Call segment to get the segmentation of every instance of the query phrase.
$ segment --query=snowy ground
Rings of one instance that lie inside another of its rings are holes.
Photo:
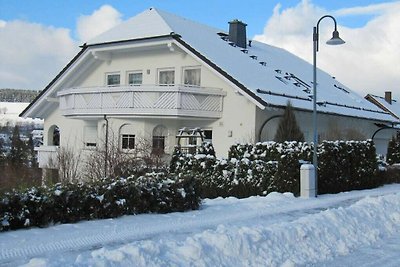
[[[290,194],[272,193],[265,197],[253,197],[241,200],[233,198],[209,200],[204,201],[201,210],[182,213],[159,215],[150,214],[53,226],[45,229],[36,229],[13,231],[0,233],[0,266],[11,266],[25,265],[30,266],[400,266],[400,185],[390,185],[379,189],[349,192],[336,195],[324,195],[314,199],[295,198]]]

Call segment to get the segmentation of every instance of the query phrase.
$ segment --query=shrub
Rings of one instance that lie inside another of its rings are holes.
[[[281,143],[269,142],[252,144],[237,144],[230,147],[228,154],[228,159],[218,159],[213,156],[200,154],[195,156],[191,155],[175,154],[174,171],[178,173],[184,173],[195,178],[201,197],[213,198],[220,196],[224,197],[228,196],[243,197],[266,194],[273,191],[284,192],[291,192],[298,196],[300,189],[299,179],[300,173],[300,165],[304,162],[311,162],[313,147],[307,143],[297,142],[285,142]],[[369,141],[325,141],[319,145],[318,150],[319,163],[318,168],[318,193],[334,193],[356,189],[370,188],[383,183],[377,175],[377,165],[375,148],[373,142]]]
[[[387,161],[389,164],[400,163],[400,144],[399,135],[396,135],[396,138],[394,135],[392,138],[389,142],[388,146],[387,155]]]
[[[300,128],[297,123],[293,108],[290,102],[288,100],[284,113],[279,122],[278,128],[274,138],[274,141],[279,142],[292,141],[296,141],[303,142],[304,140],[304,135],[301,131]]]
[[[36,226],[43,227],[56,223],[70,223],[84,220],[112,218],[127,214],[157,212],[162,213],[197,209],[200,203],[200,199],[195,189],[194,179],[185,175],[177,176],[161,173],[152,173],[138,177],[132,176],[127,178],[105,179],[93,183],[79,184],[57,184],[52,187],[44,188],[32,188],[23,192],[13,191],[3,194],[0,199],[0,231]]]

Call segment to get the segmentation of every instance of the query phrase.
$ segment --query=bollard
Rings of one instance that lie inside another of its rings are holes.
[[[313,165],[311,164],[302,164],[300,168],[300,196],[304,198],[309,198],[316,197],[316,192],[315,173],[315,169]]]

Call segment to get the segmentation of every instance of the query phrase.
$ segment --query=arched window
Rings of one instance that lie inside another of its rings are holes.
[[[167,131],[166,127],[162,125],[158,125],[153,129],[152,140],[152,153],[155,154],[164,154],[165,152],[165,140],[167,135]]]
[[[135,133],[133,125],[129,124],[124,124],[126,125],[122,125],[120,129],[120,147],[123,149],[127,150],[134,149],[135,147]]]
[[[54,125],[53,125],[49,128],[48,133],[48,140],[47,142],[49,146],[59,146],[60,144],[60,131],[58,126]]]

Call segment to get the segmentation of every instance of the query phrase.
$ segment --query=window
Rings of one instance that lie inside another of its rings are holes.
[[[153,130],[152,145],[152,153],[160,155],[165,153],[165,138],[167,131],[165,127],[161,125],[157,125]]]
[[[120,84],[120,74],[115,74],[116,73],[112,74],[107,74],[106,78],[107,86],[119,86]]]
[[[175,81],[174,82],[175,75],[175,71],[170,69],[168,70],[159,70],[159,72],[158,83],[161,85],[174,85]]]
[[[205,142],[209,142],[212,143],[212,130],[204,130],[203,132],[204,136],[204,140]]]
[[[85,147],[90,148],[95,148],[97,144],[97,126],[93,125],[94,126],[85,126],[84,129],[84,141]]]
[[[123,134],[122,137],[122,149],[134,149],[135,147],[135,135],[129,134]]]
[[[152,151],[153,154],[164,154],[165,150],[165,136],[153,136]]]
[[[130,72],[132,73],[128,73],[128,84],[131,85],[141,85],[142,83],[142,79],[143,77],[142,72]]]
[[[184,69],[184,84],[187,85],[200,86],[201,71],[200,68],[187,68],[189,69]]]
[[[128,150],[135,149],[135,133],[136,133],[133,125],[131,124],[126,124],[122,125],[119,131],[120,140],[120,148],[124,150]]]

